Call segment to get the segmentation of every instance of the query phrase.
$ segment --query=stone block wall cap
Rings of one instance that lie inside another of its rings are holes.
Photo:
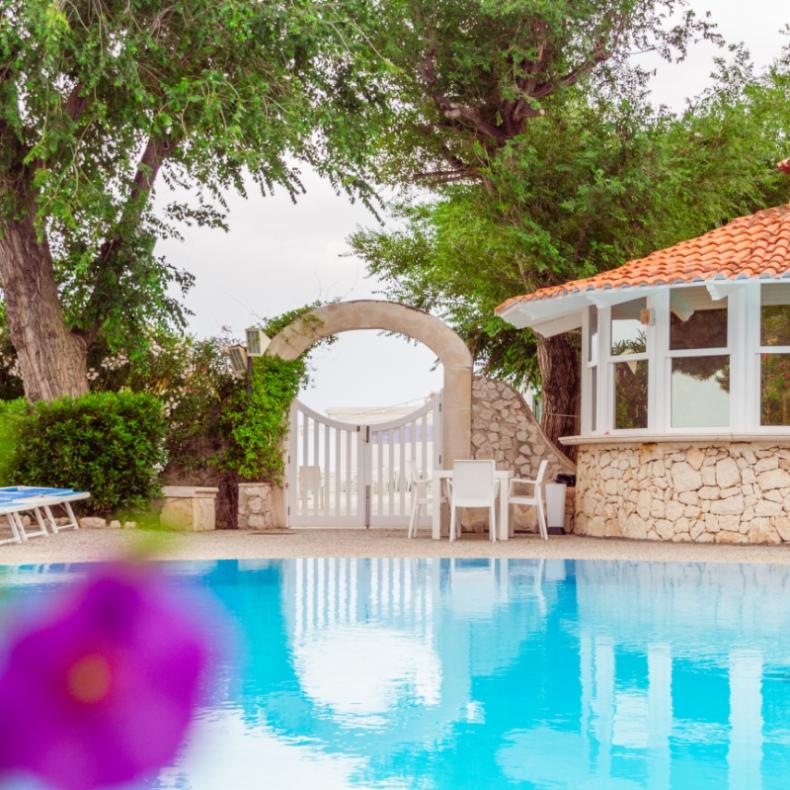
[[[167,498],[185,498],[208,497],[212,497],[217,495],[219,491],[218,487],[194,486],[163,486],[162,489],[163,496]]]
[[[628,434],[620,435],[616,434],[592,436],[577,436],[561,437],[559,441],[564,445],[608,445],[617,446],[639,444],[653,444],[666,443],[670,444],[687,443],[704,444],[750,442],[765,442],[790,446],[790,432],[784,433],[688,433],[666,434]]]

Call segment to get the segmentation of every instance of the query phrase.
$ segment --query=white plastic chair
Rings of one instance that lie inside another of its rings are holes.
[[[549,460],[543,459],[540,464],[537,476],[534,480],[521,478],[512,478],[509,504],[530,507],[535,507],[537,512],[540,535],[546,541],[548,536],[544,504],[544,479]],[[516,484],[532,486],[533,490],[532,495],[521,494],[513,495],[513,486]]]
[[[429,514],[432,503],[432,482],[430,477],[422,475],[419,467],[416,462],[412,461],[409,466],[411,497],[411,508],[408,532],[408,539],[415,537],[422,509],[425,508]],[[440,497],[440,502],[444,501],[444,497]]]
[[[461,530],[457,530],[456,510],[460,507],[489,508],[489,536],[491,541],[496,541],[496,510],[497,484],[495,474],[495,462],[488,460],[478,461],[455,461],[453,465],[453,474],[450,489],[450,505],[451,509],[450,532],[450,541],[454,542]]]

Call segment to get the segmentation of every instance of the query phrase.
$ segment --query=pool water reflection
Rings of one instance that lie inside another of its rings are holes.
[[[213,592],[231,616],[216,638],[229,647],[212,707],[204,709],[182,758],[148,786],[154,790],[235,788],[615,788],[786,788],[790,771],[790,568],[765,566],[509,560],[311,559],[168,565],[174,575]],[[4,575],[5,601],[54,594],[60,569],[23,568]]]

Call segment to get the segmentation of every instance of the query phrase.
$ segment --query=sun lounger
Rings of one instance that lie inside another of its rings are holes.
[[[68,489],[22,486],[11,487],[0,487],[0,517],[5,516],[12,533],[12,538],[0,540],[0,545],[11,543],[19,543],[33,537],[49,535],[47,523],[52,534],[69,528],[78,529],[79,525],[70,503],[90,498],[90,493]],[[28,532],[21,514],[31,512],[38,528],[35,532]],[[62,507],[68,518],[67,524],[58,524],[53,511],[54,507]]]

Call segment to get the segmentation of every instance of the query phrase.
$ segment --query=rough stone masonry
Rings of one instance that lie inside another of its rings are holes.
[[[790,542],[790,447],[772,442],[665,443],[625,445],[588,445],[579,447],[576,498],[575,532],[579,534],[670,541],[690,541],[704,543],[757,544]]]

